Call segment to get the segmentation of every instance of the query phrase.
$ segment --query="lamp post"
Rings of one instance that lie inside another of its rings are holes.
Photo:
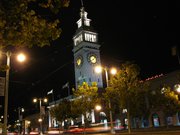
[[[10,62],[11,52],[8,51],[6,54],[7,58],[7,66],[6,73],[6,77],[5,81],[6,79],[5,84],[5,92],[4,97],[5,95],[5,100],[4,103],[5,101],[4,110],[4,131],[5,135],[7,134],[7,120],[8,106],[8,96],[9,82],[9,78],[10,66]]]
[[[27,121],[28,127],[28,132],[27,130],[28,134],[30,134],[31,126],[30,128],[31,121]]]
[[[98,73],[102,72],[102,69],[104,69],[105,73],[106,87],[109,87],[109,83],[108,79],[109,81],[108,74],[108,68],[106,67],[102,68],[104,67],[98,66],[96,67],[95,68],[95,72]],[[109,112],[110,116],[110,128],[111,134],[115,134],[115,132],[113,126],[113,120],[111,108],[111,102],[109,98],[109,103],[108,103],[110,110]],[[110,71],[111,74],[115,75],[117,71],[115,68],[111,68]]]
[[[35,104],[38,100],[39,102],[40,116],[38,120],[38,121],[40,124],[40,135],[43,135],[42,130],[42,101],[46,103],[48,101],[47,98],[41,99],[43,98],[37,98],[39,99],[35,98],[34,97],[33,101]]]
[[[5,52],[7,53],[0,52],[1,53],[6,55],[7,59],[6,66],[7,66],[6,71],[5,88],[4,95],[5,96],[4,99],[5,97],[4,102],[4,135],[7,135],[7,126],[8,120],[7,122],[8,110],[8,97],[9,83],[10,66],[10,60],[12,53],[9,51]],[[21,54],[17,56],[18,60],[18,61],[23,62],[25,60],[25,56],[22,54]]]
[[[24,108],[19,107],[18,110],[18,116],[19,122],[18,131],[19,135],[21,134],[22,120],[22,112],[24,112]]]
[[[97,105],[96,104],[95,109],[98,113],[98,121],[100,124],[101,120],[100,114],[99,114],[101,109],[102,109],[101,105]]]

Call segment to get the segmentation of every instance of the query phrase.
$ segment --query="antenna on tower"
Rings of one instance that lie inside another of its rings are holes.
[[[81,4],[83,8],[83,0],[81,0]]]
[[[81,0],[81,6],[82,6],[80,10],[81,10],[80,15],[83,20],[84,18],[85,10],[84,9],[83,0]]]

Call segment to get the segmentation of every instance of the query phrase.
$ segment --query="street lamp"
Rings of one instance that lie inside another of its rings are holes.
[[[3,118],[3,116],[1,116],[0,119],[0,124]]]
[[[176,91],[179,93],[180,93],[180,84],[177,84],[174,86]]]
[[[4,104],[4,134],[7,135],[7,122],[8,108],[8,96],[9,84],[9,80],[10,66],[10,60],[12,53],[9,51],[5,52],[7,53],[0,52],[1,53],[6,55],[7,59],[6,66],[7,66],[6,71],[6,77],[5,81],[6,79],[5,84],[5,90],[4,94],[5,98],[4,101],[5,99]],[[22,63],[25,59],[25,56],[21,53],[21,57],[20,58],[22,59],[17,59],[20,60]],[[18,55],[17,55],[18,57],[20,56]],[[23,57],[23,59],[21,58]]]
[[[30,132],[31,128],[30,130],[31,126],[30,128],[31,121],[27,121],[28,132],[27,130],[28,134],[30,134]]]
[[[38,121],[40,124],[40,135],[43,135],[42,130],[42,112],[43,114],[42,109],[42,101],[45,103],[47,103],[48,99],[47,101],[47,98],[41,99],[43,98],[34,98],[33,101],[35,104],[38,100],[39,102],[40,112],[40,116],[38,120]]]
[[[21,134],[22,120],[22,112],[24,112],[24,108],[18,107],[18,115],[19,123],[18,127],[19,135]]]
[[[106,84],[107,88],[109,85],[109,81],[108,78],[109,80],[108,75],[108,69],[112,75],[115,75],[117,72],[116,68],[111,68],[110,71],[107,67],[97,66],[95,68],[95,72],[97,73],[101,73],[104,68],[105,74]],[[111,102],[109,99],[109,106],[110,110],[109,114],[110,112],[110,117],[111,131],[112,134],[116,134],[115,133],[113,126],[113,121],[111,107]]]
[[[100,123],[101,122],[100,111],[102,109],[101,105],[98,105],[98,103],[95,107],[95,109],[98,113],[97,112],[98,116],[98,122]]]
[[[103,108],[99,105],[96,105],[95,108],[98,112],[99,111]]]

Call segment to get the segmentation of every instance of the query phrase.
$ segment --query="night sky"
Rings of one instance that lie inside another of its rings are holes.
[[[179,46],[180,39],[179,36],[180,27],[179,14],[180,10],[178,1],[166,1],[168,0],[161,1],[153,0],[148,2],[146,1],[128,0],[124,1],[115,0],[111,1],[97,0],[83,0],[84,6],[88,14],[88,18],[92,20],[91,24],[98,33],[99,35],[99,42],[101,45],[101,57],[102,65],[111,66],[118,66],[126,61],[132,61],[140,66],[142,78],[147,78],[158,74],[171,72],[179,68],[178,60],[176,56],[172,56],[171,49],[174,45]],[[73,47],[73,43],[72,38],[77,28],[76,21],[80,18],[79,16],[81,4],[80,0],[71,0],[69,7],[61,10],[61,14],[58,15],[61,22],[62,33],[60,38],[54,42],[53,42],[51,46],[41,48],[35,47],[23,50],[27,53],[28,57],[27,61],[21,65],[17,63],[12,59],[10,79],[9,100],[9,113],[12,113],[15,108],[19,107],[25,107],[25,110],[30,111],[37,109],[32,102],[33,97],[43,97],[47,96],[47,92],[54,88],[54,96],[56,99],[67,96],[67,89],[62,90],[62,85],[69,81],[71,89],[74,86],[74,76],[73,53],[72,51]]]

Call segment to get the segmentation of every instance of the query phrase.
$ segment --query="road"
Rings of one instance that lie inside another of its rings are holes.
[[[154,128],[150,129],[143,129],[133,130],[131,131],[131,135],[146,135],[144,134],[149,135],[180,135],[180,127],[176,127],[178,128],[173,129],[175,128],[165,129],[167,128],[157,129],[152,129]],[[122,130],[120,131],[116,131],[116,135],[129,135],[127,130]],[[90,133],[86,132],[85,134],[89,134],[102,135],[111,135],[110,131],[109,134],[108,132],[104,133],[96,133],[98,132],[94,133],[92,132]],[[67,135],[82,134],[83,134],[82,132],[80,133],[66,133]]]
[[[141,129],[137,129],[131,130],[131,135],[180,135],[180,127],[175,127],[177,128],[153,128]],[[61,135],[80,135],[84,134],[89,135],[87,134],[92,135],[111,135],[110,130],[108,131],[107,129],[106,131],[102,133],[102,131],[96,131],[98,130],[94,131],[88,132],[90,130],[86,130],[88,131],[84,133],[81,129],[81,131],[67,132],[61,132]],[[115,135],[129,135],[127,130],[119,130],[118,132],[117,130]],[[49,132],[43,135],[59,135],[59,131],[55,131],[57,132]],[[29,135],[38,135],[38,132],[31,132],[31,134]],[[18,135],[16,134],[10,134],[13,135]]]

